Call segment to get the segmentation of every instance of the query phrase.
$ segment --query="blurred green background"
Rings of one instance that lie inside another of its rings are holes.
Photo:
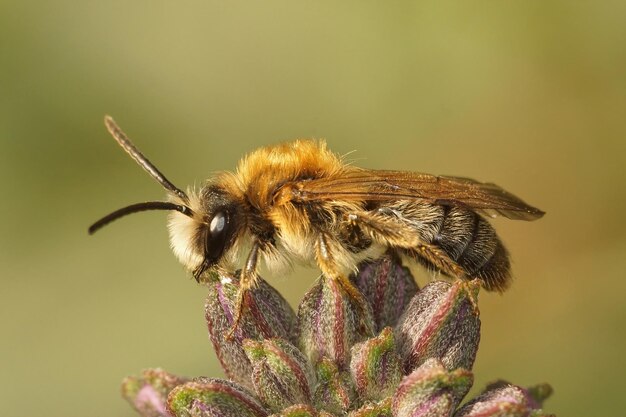
[[[516,282],[504,296],[481,293],[482,340],[475,368],[475,390],[500,377],[522,385],[548,381],[556,391],[544,408],[561,416],[614,416],[623,413],[625,327],[626,203],[626,2],[357,2],[81,1],[3,1],[0,7],[0,169],[4,188],[0,214],[0,370],[0,399],[3,416],[131,416],[135,414],[118,394],[122,377],[156,365],[181,375],[222,375],[206,334],[203,316],[204,289],[194,284],[170,252],[163,213],[142,214],[125,219],[89,238],[86,227],[102,215],[129,203],[162,198],[165,193],[120,150],[103,128],[103,114],[112,114],[140,147],[176,185],[198,184],[216,170],[232,169],[243,154],[259,146],[299,137],[326,138],[331,148],[341,154],[356,150],[351,156],[361,166],[466,176],[499,184],[547,212],[546,218],[532,223],[495,220],[496,226],[513,255]],[[295,305],[318,272],[301,268],[292,275],[268,279]]]

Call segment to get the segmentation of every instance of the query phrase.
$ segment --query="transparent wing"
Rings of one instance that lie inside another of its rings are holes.
[[[521,220],[534,220],[543,216],[544,212],[527,204],[519,198],[496,185],[491,183],[483,183],[467,178],[451,177],[400,171],[370,170],[350,167],[350,169],[327,178],[304,180],[292,184],[286,191],[292,193],[290,199],[294,201],[306,202],[335,200],[358,201],[421,200],[435,204],[461,206],[492,216],[501,215],[510,219]]]

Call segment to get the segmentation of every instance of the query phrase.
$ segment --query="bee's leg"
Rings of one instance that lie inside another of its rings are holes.
[[[250,252],[247,258],[244,268],[241,270],[239,280],[239,290],[237,294],[235,309],[235,314],[232,326],[226,335],[226,339],[231,339],[242,318],[245,306],[245,301],[249,290],[254,287],[257,279],[257,266],[260,246],[258,242],[254,241]]]
[[[358,226],[375,240],[388,246],[399,249],[403,249],[409,256],[423,258],[443,273],[454,278],[463,279],[469,287],[472,281],[468,281],[470,278],[465,270],[446,253],[440,248],[435,245],[423,241],[417,231],[407,229],[406,225],[398,223],[396,219],[374,215],[367,212],[361,212],[348,215],[348,221]],[[474,298],[470,296],[470,301],[476,312],[478,311],[478,307]]]
[[[338,242],[328,235],[324,233],[320,233],[315,244],[315,254],[317,263],[324,275],[338,283],[348,295],[351,299],[355,301],[357,307],[360,311],[362,317],[369,315],[369,304],[360,291],[352,282],[347,275],[339,271],[340,270],[337,257],[341,255],[341,248],[336,246],[341,246]],[[362,323],[369,327],[368,321],[363,319]],[[367,331],[373,334],[373,329],[368,328]]]
[[[371,236],[374,240],[387,246],[399,249],[404,249],[409,255],[421,257],[445,274],[457,278],[467,278],[467,274],[465,270],[440,248],[423,240],[417,231],[408,228],[406,224],[402,223],[391,217],[378,215],[367,212],[359,212],[348,215],[348,221],[358,226],[367,234]]]
[[[463,279],[468,279],[468,276],[464,268],[462,267],[452,259],[440,248],[434,245],[423,242],[420,242],[413,248],[406,250],[407,254],[414,257],[418,256],[423,258],[438,270],[451,277]]]
[[[412,256],[419,256],[425,259],[436,268],[440,270],[445,274],[452,277],[460,279],[468,294],[473,294],[472,286],[476,284],[477,279],[471,280],[471,278],[464,269],[439,248],[433,245],[422,243],[415,248],[407,251],[408,254]],[[479,314],[478,304],[476,298],[470,295],[469,300],[476,314]]]

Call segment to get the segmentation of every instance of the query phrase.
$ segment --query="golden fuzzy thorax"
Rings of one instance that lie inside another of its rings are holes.
[[[290,188],[295,182],[310,179],[336,177],[348,170],[356,169],[344,164],[339,157],[328,150],[324,141],[306,140],[297,140],[292,142],[260,148],[242,159],[235,173],[227,172],[220,173],[208,183],[219,187],[246,209],[237,226],[237,235],[233,245],[225,253],[218,266],[225,271],[241,268],[251,244],[256,229],[271,226],[275,233],[273,242],[265,242],[261,249],[262,260],[272,269],[284,267],[292,262],[311,263],[315,261],[314,248],[316,238],[319,232],[306,209],[292,201]],[[179,259],[190,270],[196,269],[202,261],[201,247],[198,243],[200,229],[211,221],[203,210],[200,193],[189,192],[189,207],[196,213],[192,219],[178,212],[171,212],[169,226],[172,249]],[[344,248],[337,247],[335,261],[342,272],[350,272],[355,269],[358,261],[378,254],[383,250],[377,246],[357,256],[347,253]],[[325,216],[334,217],[340,211],[361,208],[359,203],[334,202],[321,209]]]

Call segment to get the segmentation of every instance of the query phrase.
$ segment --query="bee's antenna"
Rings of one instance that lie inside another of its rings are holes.
[[[150,210],[175,210],[190,217],[193,217],[193,212],[189,207],[169,202],[151,201],[153,202],[146,202],[133,204],[117,210],[105,216],[90,226],[87,232],[91,235],[104,226],[113,221],[126,215],[138,212]]]
[[[105,126],[109,132],[122,148],[146,171],[166,189],[182,199],[186,203],[190,202],[186,193],[175,186],[137,149],[126,135],[116,123],[111,116],[106,115],[104,119]]]

